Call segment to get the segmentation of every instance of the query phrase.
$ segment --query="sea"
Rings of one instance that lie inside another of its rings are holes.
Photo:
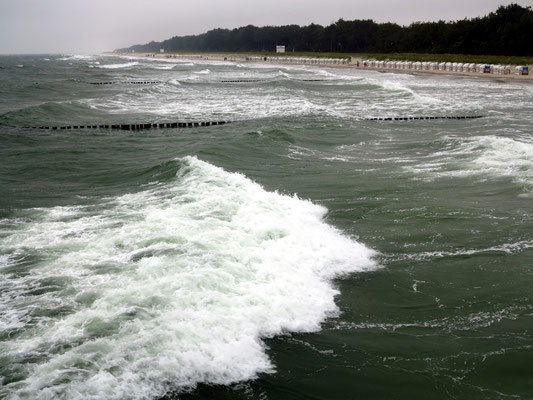
[[[146,58],[111,55],[62,55],[0,56],[0,398],[12,400],[91,399],[197,400],[492,399],[533,399],[533,85],[515,80],[388,73],[334,67],[228,62],[194,58]],[[109,128],[114,124],[165,124],[163,128],[121,130]],[[178,122],[199,122],[198,127],[165,127]],[[226,125],[200,126],[209,121],[232,121]],[[440,119],[368,120],[411,117]],[[482,116],[476,119],[451,119],[463,116]]]

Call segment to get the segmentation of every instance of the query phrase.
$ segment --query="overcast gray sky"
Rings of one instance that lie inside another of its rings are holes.
[[[533,6],[533,0],[294,0],[56,0],[0,0],[0,54],[27,53],[96,53],[148,42],[152,40],[159,41],[178,35],[198,34],[214,28],[233,28],[250,24],[258,26],[293,24],[306,25],[313,22],[326,25],[341,18],[348,19],[372,19],[378,22],[394,22],[405,25],[415,21],[457,20],[485,15],[503,4],[517,3],[523,6]]]

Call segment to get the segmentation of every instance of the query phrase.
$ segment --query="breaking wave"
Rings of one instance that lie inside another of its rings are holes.
[[[305,332],[318,331],[325,318],[339,313],[333,298],[339,293],[330,280],[345,274],[376,268],[372,251],[324,222],[325,208],[298,198],[267,191],[241,174],[230,173],[192,156],[171,161],[175,177],[151,185],[143,191],[103,200],[99,206],[59,207],[33,210],[33,217],[9,222],[10,230],[0,243],[2,278],[0,282],[0,326],[5,340],[0,345],[1,352],[0,375],[5,377],[0,397],[43,399],[142,399],[158,397],[170,391],[193,387],[199,383],[225,384],[254,378],[257,374],[274,370],[261,339],[291,331]]]

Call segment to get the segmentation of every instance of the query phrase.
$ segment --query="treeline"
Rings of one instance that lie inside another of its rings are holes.
[[[400,52],[423,53],[487,54],[496,55],[533,56],[533,8],[512,4],[507,6],[501,6],[495,11],[481,18],[467,19],[450,22],[417,22],[405,27],[394,23],[377,23],[372,20],[358,20],[346,21],[342,19],[326,27],[315,24],[301,27],[297,25],[257,27],[250,25],[231,30],[225,29],[215,29],[199,35],[175,37],[161,42],[153,42],[143,45],[137,45],[116,51],[158,52],[162,47],[167,51],[224,51],[228,52],[245,51],[274,51],[276,45],[285,45],[287,51],[310,52],[362,52],[385,53]]]

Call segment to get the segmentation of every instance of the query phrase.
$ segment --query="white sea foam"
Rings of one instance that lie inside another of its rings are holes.
[[[5,299],[5,321],[19,327],[27,322],[27,311],[37,305],[45,309],[66,307],[72,311],[58,319],[47,317],[27,328],[23,336],[2,343],[2,355],[25,365],[27,379],[0,387],[0,397],[42,399],[139,399],[156,398],[170,389],[190,388],[200,382],[222,384],[251,379],[261,372],[272,372],[273,368],[261,339],[288,331],[317,331],[324,319],[337,313],[334,297],[338,292],[330,281],[340,275],[374,268],[373,251],[346,237],[322,220],[327,210],[308,201],[267,191],[242,175],[228,172],[192,157],[176,160],[181,166],[174,182],[152,186],[149,190],[109,199],[104,212],[80,207],[58,207],[40,210],[38,220],[25,224],[1,242],[2,253],[28,251],[39,252],[43,259],[27,276],[7,278],[3,289],[13,295]],[[28,295],[31,286],[51,279],[65,283],[64,290]],[[23,312],[10,314],[9,309]]]
[[[156,65],[152,66],[153,68],[161,70],[171,70],[176,66],[171,64],[172,65]]]
[[[126,68],[138,65],[140,63],[136,61],[132,61],[134,62],[122,63],[114,64],[100,65],[99,68],[108,69],[119,69]]]
[[[311,67],[296,69],[274,67],[237,69],[228,70],[225,65],[222,70],[219,63],[212,68],[206,60],[198,60],[196,65],[204,66],[193,72],[190,66],[181,71],[179,66],[174,67],[172,81],[167,85],[157,88],[146,88],[141,96],[134,90],[97,99],[80,100],[92,108],[118,114],[134,112],[150,113],[175,118],[208,119],[215,115],[227,119],[252,119],[266,117],[314,115],[353,119],[369,113],[368,103],[361,100],[365,97],[351,89],[342,95],[333,97],[327,91],[323,95],[311,96],[305,91],[285,88],[281,85],[263,85],[259,91],[256,84],[212,87],[199,99],[196,87],[185,84],[216,84],[221,80],[271,80],[282,81],[296,79],[325,79],[334,84],[341,84],[345,82],[361,82],[361,76],[339,77],[337,71],[331,72]],[[147,66],[154,68],[165,65],[154,60],[141,60],[137,58],[123,57],[125,64],[117,64],[122,68],[132,62],[140,62],[139,69]],[[397,104],[384,104],[384,108],[389,111]],[[176,81],[183,84],[178,93]],[[169,65],[186,65],[168,61]],[[375,114],[382,115],[382,111],[376,109]],[[169,82],[164,77],[158,79]]]
[[[291,144],[288,148],[288,153],[287,157],[293,159],[299,160],[310,157],[324,160],[329,161],[353,162],[353,158],[349,156],[345,156],[311,149],[304,147]]]
[[[361,330],[366,329],[390,331],[402,331],[415,328],[442,330],[447,332],[466,331],[475,331],[480,329],[489,327],[504,320],[514,320],[518,319],[521,311],[524,311],[525,307],[512,306],[490,312],[477,312],[463,315],[430,320],[398,323],[380,322],[363,322],[359,323],[341,322],[336,325],[334,329],[342,329]]]
[[[232,90],[227,88],[208,91],[199,99],[196,91],[184,90],[173,83],[158,91],[153,90],[147,91],[140,96],[133,92],[121,93],[106,99],[89,99],[80,101],[95,109],[104,110],[108,113],[141,112],[167,116],[175,118],[210,119],[215,114],[227,119],[252,119],[266,117],[296,115],[322,114],[330,112],[336,112],[333,107],[328,108],[324,105],[316,103],[315,99],[308,99],[302,96],[290,96],[286,93],[277,93],[273,91],[259,91],[251,85],[244,93],[242,85]],[[192,75],[189,77],[178,80],[182,83],[189,83],[202,79],[200,75]]]
[[[513,138],[490,135],[463,139],[450,138],[448,148],[432,155],[432,160],[425,160],[420,164],[414,166],[404,167],[408,170],[416,173],[423,179],[436,179],[446,177],[479,177],[483,179],[500,178],[509,178],[522,186],[528,192],[533,191],[533,142],[527,138]]]
[[[59,60],[64,61],[81,60],[91,60],[95,58],[94,56],[90,55],[69,55],[71,56],[67,56],[56,59]]]
[[[300,146],[290,144],[288,148],[288,156],[286,157],[293,159],[300,160],[304,158],[311,157],[316,155],[317,151]]]
[[[473,249],[460,249],[448,251],[436,251],[396,255],[392,255],[390,258],[396,261],[401,260],[411,260],[422,261],[431,260],[448,257],[459,257],[479,255],[489,253],[494,253],[515,254],[533,248],[533,241],[529,240],[525,240],[512,243],[506,243],[485,248]]]
[[[398,92],[404,92],[414,96],[414,91],[402,82],[398,80],[380,79],[369,79],[369,81],[387,91]]]
[[[479,110],[479,102],[464,102],[449,98],[446,91],[435,90],[435,86],[427,79],[421,82],[408,75],[397,76],[345,69],[319,68],[304,66],[298,68],[268,64],[246,64],[247,68],[239,68],[206,60],[196,60],[196,69],[171,59],[146,59],[122,57],[124,64],[118,64],[122,67],[130,62],[140,62],[136,69],[174,66],[172,79],[182,84],[178,94],[176,84],[160,86],[156,89],[143,87],[142,97],[134,87],[131,92],[125,92],[98,99],[81,100],[96,109],[111,113],[148,113],[173,118],[209,119],[214,115],[231,120],[239,120],[276,117],[322,116],[352,120],[371,117],[418,115],[452,115],[474,109]],[[339,85],[341,91],[334,96],[330,90],[313,90],[312,96],[308,88],[316,83],[304,83],[295,87],[294,81],[321,80],[315,85]],[[218,85],[221,80],[259,80],[251,84]],[[197,85],[211,85],[202,97],[198,98],[198,89]],[[152,70],[153,77],[168,83],[168,78]],[[361,87],[353,91],[354,85]]]

